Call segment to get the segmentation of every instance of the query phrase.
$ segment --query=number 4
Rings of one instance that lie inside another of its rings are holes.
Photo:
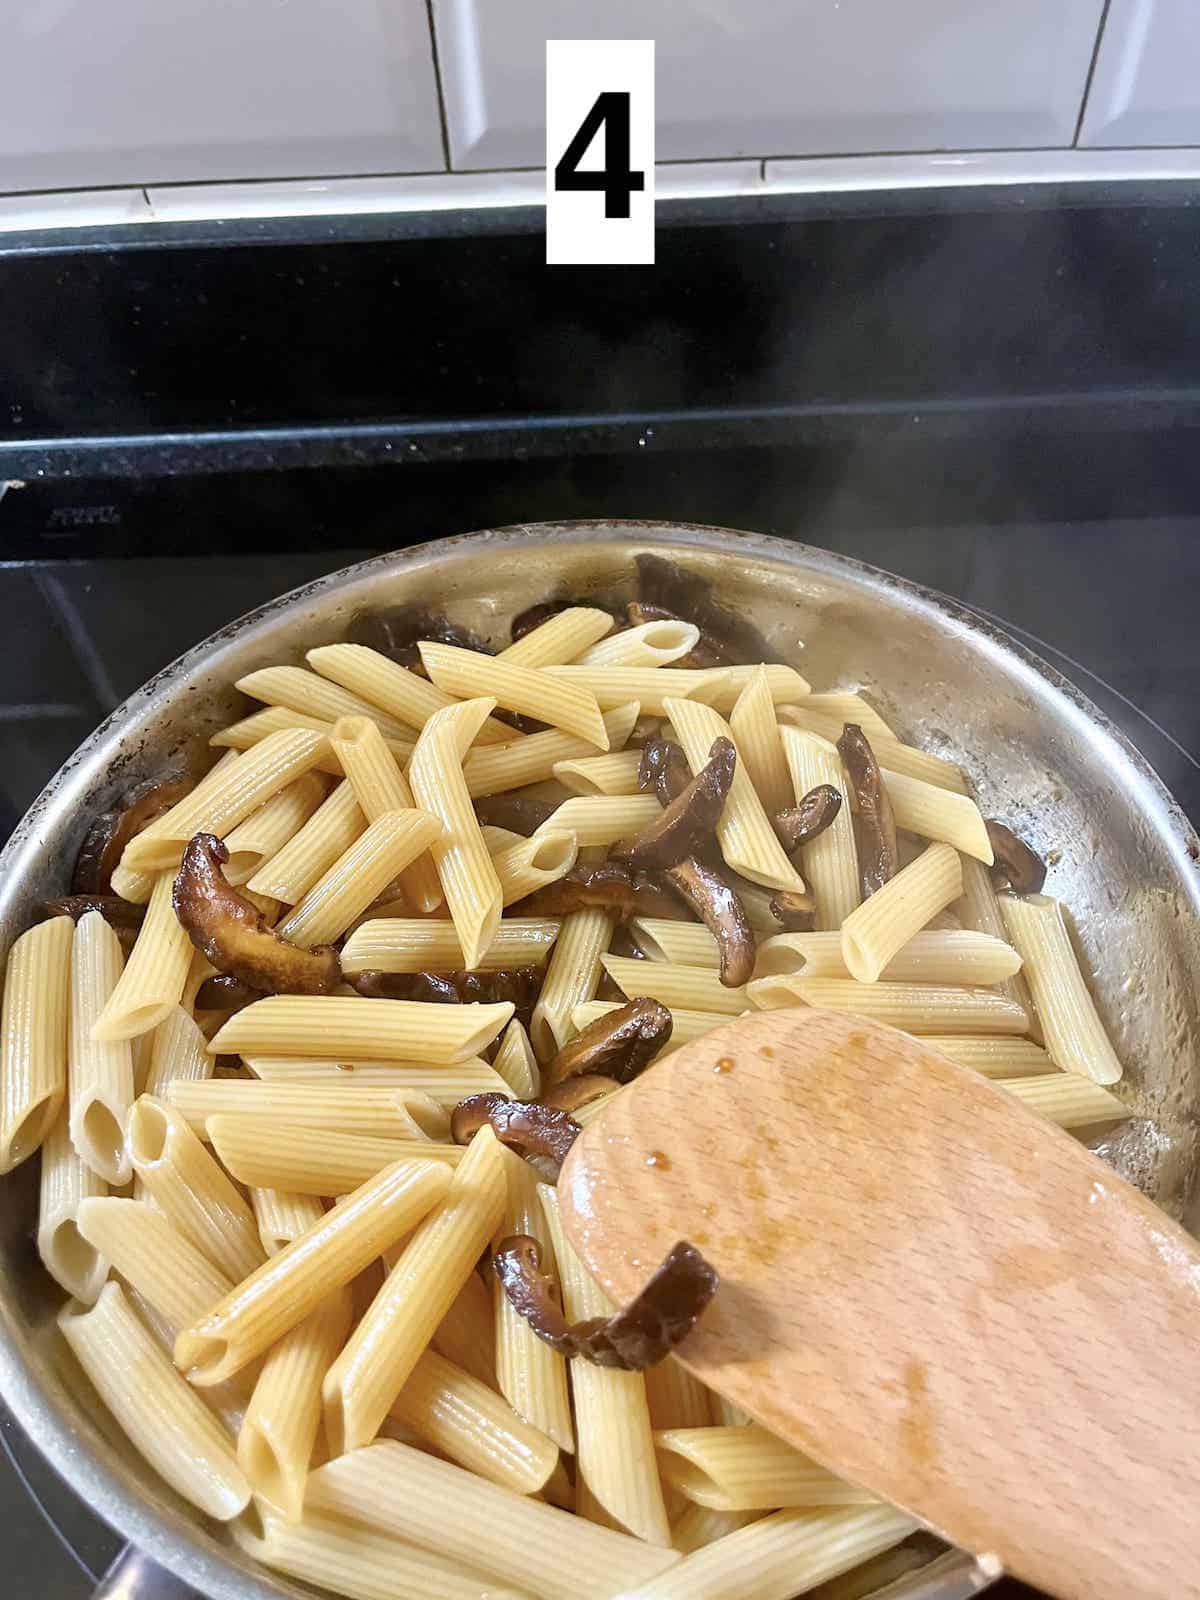
[[[630,93],[624,92],[600,92],[554,169],[554,188],[566,192],[604,192],[606,218],[629,218],[631,214],[630,195],[646,189],[645,172],[630,169]],[[579,171],[579,164],[592,141],[603,127],[605,135],[605,162],[601,171]]]

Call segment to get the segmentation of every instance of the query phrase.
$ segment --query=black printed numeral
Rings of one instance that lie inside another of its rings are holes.
[[[632,193],[645,191],[645,171],[633,171],[630,166],[630,93],[623,92],[600,92],[554,169],[554,189],[566,192],[601,192],[605,195],[605,218],[629,218],[631,214],[630,198]],[[605,141],[603,170],[581,172],[579,165],[592,141],[602,129]]]

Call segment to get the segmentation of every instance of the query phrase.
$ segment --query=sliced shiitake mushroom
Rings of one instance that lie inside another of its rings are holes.
[[[726,802],[736,770],[736,750],[731,740],[720,736],[712,743],[708,761],[702,769],[654,820],[629,840],[617,842],[609,858],[624,862],[635,868],[666,868],[674,866],[710,843]]]
[[[583,1073],[565,1079],[543,1090],[539,1100],[544,1105],[570,1113],[587,1104],[606,1095],[616,1092],[617,1086],[612,1078],[597,1074]]]
[[[633,1080],[670,1040],[673,1018],[667,1007],[654,1000],[643,997],[624,1004],[617,1010],[598,1018],[568,1042],[557,1054],[546,1069],[544,1082],[551,1084],[582,1074],[603,1076],[623,1085]]]
[[[92,823],[76,857],[71,882],[71,895],[106,895],[110,894],[112,876],[129,841],[158,817],[162,815],[194,788],[196,779],[186,776],[152,779],[135,787],[123,796],[119,806],[98,816]]]
[[[421,605],[407,604],[375,610],[359,612],[351,620],[347,635],[350,642],[365,645],[418,672],[423,672],[417,646],[420,641],[432,641],[488,654],[494,653],[484,640],[467,629],[450,623],[446,617]]]
[[[720,873],[693,856],[665,870],[664,878],[706,926],[717,942],[720,955],[720,981],[726,986],[737,987],[748,981],[753,973],[756,951],[755,939],[743,906],[737,894]]]
[[[457,1144],[467,1144],[485,1124],[490,1125],[498,1140],[526,1157],[540,1158],[552,1164],[557,1172],[581,1129],[565,1111],[535,1101],[529,1102],[515,1101],[495,1092],[469,1096],[456,1106],[451,1116],[451,1137]]]
[[[599,908],[615,911],[623,921],[635,915],[677,920],[681,917],[678,901],[650,874],[633,870],[620,862],[606,862],[593,866],[577,866],[555,882],[544,886],[519,903],[521,916],[565,916],[582,909]]]
[[[501,794],[479,798],[475,803],[476,816],[481,825],[490,825],[529,837],[547,820],[556,808],[553,803],[518,794]]]
[[[493,1256],[493,1268],[509,1302],[539,1337],[564,1356],[579,1357],[600,1366],[638,1372],[661,1361],[687,1337],[716,1293],[719,1281],[717,1273],[694,1246],[682,1240],[674,1246],[650,1280],[628,1306],[610,1316],[569,1324],[555,1299],[551,1280],[541,1270],[541,1253],[536,1240],[526,1234],[503,1238]]]
[[[987,819],[985,826],[995,860],[995,870],[1007,880],[1014,893],[1021,895],[1040,893],[1045,881],[1047,866],[1031,847],[1003,823]]]
[[[654,737],[643,748],[639,764],[638,785],[639,792],[654,792],[664,807],[668,807],[692,782],[691,770],[682,748],[673,741]]]
[[[849,780],[853,787],[857,810],[860,872],[864,897],[872,895],[896,874],[899,863],[895,820],[881,772],[870,744],[860,726],[847,723],[837,743]]]
[[[531,1015],[545,975],[544,968],[531,965],[512,969],[490,970],[461,970],[439,973],[424,971],[413,973],[391,973],[370,969],[347,975],[346,980],[361,994],[375,998],[454,1004],[512,1002],[518,1017],[524,1019]]]
[[[782,932],[809,932],[815,930],[816,912],[815,902],[811,894],[799,891],[783,890],[773,895],[768,902],[770,912],[780,924]]]
[[[772,817],[772,825],[782,847],[789,853],[815,839],[830,826],[839,813],[842,805],[842,794],[832,784],[821,784],[807,792],[796,805],[779,811]]]
[[[663,617],[684,619],[696,625],[702,633],[697,648],[677,666],[705,667],[750,662],[774,663],[782,659],[750,619],[746,609],[733,610],[716,597],[722,591],[717,582],[698,571],[688,570],[669,559],[646,551],[634,558],[638,574],[638,614],[644,621]]]
[[[173,890],[174,912],[194,944],[218,970],[263,993],[323,994],[331,992],[342,979],[337,952],[329,945],[306,950],[286,940],[268,927],[262,913],[229,884],[221,869],[228,858],[228,849],[215,835],[199,833],[188,842]]]
[[[196,993],[195,1006],[198,1011],[214,1010],[232,1012],[263,998],[262,991],[253,988],[239,979],[229,974],[218,974],[203,980]]]

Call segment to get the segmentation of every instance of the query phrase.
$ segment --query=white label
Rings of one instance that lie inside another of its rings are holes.
[[[547,40],[546,45],[546,197],[547,263],[552,264],[654,264],[654,40]]]

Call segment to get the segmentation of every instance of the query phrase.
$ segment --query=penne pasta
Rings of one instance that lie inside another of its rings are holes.
[[[1131,1112],[1118,1098],[1093,1080],[1071,1072],[1052,1072],[1044,1076],[1023,1076],[996,1080],[1030,1108],[1066,1130],[1128,1118]]]
[[[739,1512],[717,1511],[686,1501],[686,1508],[672,1524],[672,1545],[680,1554],[690,1554],[746,1525],[760,1516],[758,1512]]]
[[[709,1396],[713,1424],[719,1426],[732,1427],[747,1426],[753,1419],[739,1407],[715,1391],[709,1390]]]
[[[726,863],[753,883],[767,887],[804,891],[804,882],[780,846],[739,751],[732,784],[716,833]],[[699,772],[707,762],[715,739],[732,737],[728,724],[710,707],[692,702],[668,698],[665,707],[694,774]]]
[[[937,1049],[962,1065],[970,1067],[988,1077],[1008,1078],[1020,1076],[1037,1076],[1052,1073],[1054,1064],[1043,1048],[1030,1040],[1010,1037],[926,1036],[923,1043]]]
[[[912,777],[963,795],[968,793],[966,781],[960,768],[952,762],[880,734],[867,735],[879,766],[891,773]],[[781,722],[818,735],[836,746],[845,724],[841,718],[810,710],[806,704],[781,706],[778,715]]]
[[[574,1033],[572,1013],[577,1005],[592,998],[600,980],[602,954],[607,951],[616,923],[615,915],[603,909],[585,909],[571,914],[563,919],[558,939],[549,959],[546,976],[531,1018],[530,1039],[539,1062],[547,1063]]]
[[[357,840],[366,828],[366,822],[351,784],[346,781],[339,784],[308,820],[278,852],[258,868],[247,883],[251,891],[270,895],[288,905],[296,905]]]
[[[831,691],[810,693],[803,702],[803,709],[811,714],[820,714],[843,726],[847,723],[857,724],[870,741],[878,737],[895,739],[896,735],[884,719],[859,692]]]
[[[324,1208],[315,1197],[270,1186],[256,1186],[251,1189],[250,1200],[264,1255],[273,1256],[323,1218]]]
[[[411,809],[379,815],[326,871],[276,929],[280,937],[305,949],[329,942],[341,935],[397,875],[411,865],[439,836],[438,820],[423,811]]]
[[[732,735],[758,797],[767,813],[771,814],[792,804],[793,796],[791,777],[785,756],[765,667],[761,667],[748,681],[730,712],[729,722]]]
[[[634,917],[629,924],[629,931],[636,945],[650,961],[719,970],[720,954],[716,939],[704,925],[664,918]]]
[[[130,903],[145,905],[148,901],[155,881],[155,874],[131,870],[118,863],[112,874],[111,883],[112,892]]]
[[[199,1081],[211,1077],[215,1060],[207,1051],[205,1038],[193,1018],[182,1007],[175,1007],[148,1037],[151,1041],[149,1062],[145,1078],[141,1085],[136,1085],[138,1092],[162,1099],[169,1083],[176,1081]]]
[[[1120,1080],[1122,1069],[1080,970],[1061,905],[1043,894],[1020,898],[1006,894],[998,899],[1009,937],[1023,958],[1023,970],[1030,988],[1048,1053],[1058,1067],[1106,1085]]]
[[[850,975],[863,983],[877,982],[889,963],[932,917],[962,895],[962,877],[958,852],[948,844],[936,843],[929,846],[916,861],[902,869],[848,916],[841,927],[842,958]]]
[[[84,1201],[106,1194],[107,1184],[81,1160],[71,1141],[65,1112],[60,1115],[42,1143],[37,1237],[37,1251],[46,1269],[65,1292],[84,1304],[94,1304],[107,1277],[108,1263],[79,1230],[78,1215]]]
[[[609,738],[596,697],[587,689],[574,683],[558,681],[542,671],[453,646],[424,642],[419,645],[422,661],[431,680],[441,688],[464,701],[486,697],[507,710],[525,715],[579,738],[601,750],[609,750]],[[438,720],[434,716],[425,728]]]
[[[710,686],[712,672],[668,667],[633,667],[606,665],[593,666],[567,665],[545,668],[548,676],[593,695],[603,712],[634,701],[639,703],[641,716],[666,716],[664,700],[668,697],[687,698],[697,697]]]
[[[537,830],[534,837],[540,837],[550,832],[571,832],[580,848],[612,845],[637,833],[661,815],[662,808],[655,796],[647,794],[576,796],[564,800]]]
[[[0,1024],[0,1173],[10,1171],[40,1147],[58,1117],[66,1092],[72,945],[75,929],[70,917],[56,917],[33,927],[13,941],[5,974],[2,1020]]]
[[[236,1188],[175,1106],[143,1096],[135,1103],[129,1115],[126,1136],[133,1168],[147,1192],[175,1226],[234,1282],[252,1273],[265,1259],[254,1216]],[[170,1086],[173,1095],[184,1090],[242,1087],[233,1083],[176,1083]]]
[[[172,898],[174,875],[169,871],[161,871],[156,882],[130,956],[91,1027],[92,1041],[107,1043],[118,1042],[149,1031],[166,1018],[180,1002],[191,964],[193,951],[190,939],[175,915]]]
[[[735,1511],[878,1503],[877,1496],[834,1475],[762,1427],[754,1424],[739,1427],[713,1426],[657,1431],[654,1438],[663,1480],[697,1503],[716,1510]]]
[[[241,692],[270,706],[276,706],[330,723],[336,722],[339,717],[370,717],[385,736],[400,740],[410,737],[405,724],[374,705],[318,674],[300,667],[282,665],[260,669],[245,675],[235,682]]]
[[[413,730],[419,730],[428,719],[454,702],[454,698],[424,678],[369,647],[350,643],[338,643],[308,650],[306,658],[314,670]],[[515,730],[494,718],[488,718],[477,736],[477,743],[511,742],[519,738]]]
[[[310,818],[325,798],[325,784],[317,772],[308,772],[274,796],[231,831],[224,841],[230,856],[224,868],[225,877],[235,886],[247,883],[264,863],[276,855]]]
[[[443,1136],[449,1127],[446,1113],[431,1097],[382,1085],[326,1081],[293,1083],[216,1080],[170,1085],[169,1104],[198,1135],[205,1132],[208,1118],[223,1114],[264,1117],[287,1122],[293,1127],[323,1128],[330,1133],[384,1135],[408,1139]]]
[[[250,1487],[240,1469],[230,1441],[220,1422],[176,1371],[136,1315],[118,1284],[109,1282],[93,1307],[82,1311],[69,1305],[59,1314],[58,1325],[93,1387],[136,1448],[176,1492],[207,1515],[226,1522],[239,1514],[250,1500]]]
[[[484,1127],[474,1137],[439,1206],[418,1227],[323,1383],[326,1438],[332,1453],[339,1454],[371,1442],[499,1222],[504,1205],[504,1179],[499,1146],[490,1128]]]
[[[549,617],[499,653],[498,659],[509,664],[535,669],[569,662],[582,655],[611,632],[614,618],[606,611],[590,607],[571,606]]]
[[[445,1128],[445,1118],[434,1109],[450,1110],[468,1095],[489,1092],[506,1093],[505,1080],[479,1057],[451,1066],[430,1066],[407,1062],[344,1061],[252,1056],[245,1063],[257,1077],[272,1085],[371,1086],[398,1092],[409,1117],[423,1136],[433,1137]]]
[[[791,777],[794,799],[798,803],[814,788],[828,783],[842,795],[843,802],[833,821],[818,837],[800,849],[800,860],[816,901],[816,925],[819,930],[834,931],[859,906],[862,896],[854,826],[848,802],[849,786],[836,745],[814,734],[783,725],[780,734]]]
[[[578,1357],[568,1362],[575,1415],[577,1479],[616,1523],[650,1544],[669,1548],[670,1531],[656,1462],[643,1374],[598,1366]],[[542,1184],[538,1191],[552,1243],[567,1317],[573,1322],[612,1314],[611,1303],[583,1266],[566,1237],[560,1221],[556,1191]]]
[[[699,627],[679,619],[660,619],[633,626],[606,638],[568,659],[584,667],[662,668],[679,660],[695,648],[700,636]],[[538,665],[549,665],[555,663],[543,662]]]
[[[573,1454],[575,1448],[565,1359],[535,1334],[528,1321],[515,1310],[497,1280],[493,1282],[496,1376],[498,1388],[518,1416],[550,1438],[561,1449]],[[538,1198],[539,1183],[531,1165],[508,1149],[501,1153],[507,1191],[498,1236],[527,1235],[537,1239],[541,1254],[541,1270],[552,1279],[557,1277],[552,1237]]]
[[[699,1011],[682,1008],[670,1007],[672,1016],[672,1032],[667,1049],[675,1049],[719,1027],[726,1026],[730,1019],[729,1014],[710,1011]],[[621,1002],[593,1001],[574,1006],[572,1013],[573,1031],[581,1031],[599,1017],[619,1008]],[[751,1009],[751,1002],[748,998],[743,1009]],[[797,1003],[793,1000],[786,1003]]]
[[[221,1112],[206,1119],[206,1135],[223,1164],[238,1182],[257,1188],[277,1187],[293,1194],[328,1196],[350,1193],[398,1159],[430,1159],[457,1166],[464,1152],[463,1147],[417,1139],[401,1139],[372,1134],[340,1134],[320,1127],[281,1123],[275,1119]]]
[[[941,841],[991,867],[994,859],[984,820],[975,801],[966,796],[910,776],[885,770],[882,774],[897,828],[930,840]]]
[[[747,664],[722,666],[706,670],[707,681],[693,697],[725,715],[729,714],[749,682],[763,673],[773,701],[777,706],[788,705],[806,699],[810,691],[807,681],[792,667],[781,664]]]
[[[493,1070],[503,1079],[515,1099],[526,1101],[537,1099],[540,1089],[540,1071],[528,1034],[520,1021],[514,1018],[505,1031],[492,1063]]]
[[[469,1274],[432,1336],[432,1345],[446,1360],[463,1369],[488,1387],[496,1389],[495,1334],[492,1296],[476,1270]]]
[[[803,1004],[858,1013],[915,1035],[980,1034],[1024,1034],[1028,1022],[1025,1013],[1013,1002],[991,989],[887,982],[864,984],[851,979],[828,979],[783,976],[754,979],[746,988],[752,1007],[766,1010]]]
[[[575,865],[578,857],[578,841],[574,832],[546,826],[530,838],[518,838],[492,854],[492,866],[500,883],[502,900],[504,907],[524,899],[536,890],[565,876]],[[498,830],[484,829],[485,843],[490,843],[490,839]]]
[[[468,1472],[395,1441],[386,1440],[328,1463],[311,1475],[305,1513],[335,1517],[358,1528],[381,1528],[454,1561],[484,1565],[490,1575],[542,1600],[609,1600],[616,1591],[632,1590],[679,1561],[673,1550],[651,1547],[630,1536],[596,1526],[534,1498],[515,1495]]]
[[[119,937],[99,912],[86,912],[78,921],[73,939],[71,961],[70,1026],[68,1035],[69,1125],[71,1140],[81,1160],[108,1183],[118,1188],[130,1180],[131,1169],[124,1137],[125,1120],[133,1100],[133,1065],[130,1044],[126,1037],[102,1043],[92,1038],[93,1028],[112,997],[122,971],[123,961]]]
[[[327,739],[333,731],[334,722],[276,707],[269,707],[221,730],[210,739],[210,745],[217,748],[225,747],[227,757],[249,750],[272,734],[300,729],[321,734]],[[313,771],[340,779],[343,775],[342,765],[331,746],[326,746],[314,764]],[[411,753],[413,741],[410,737],[402,739],[384,738],[388,749],[397,761],[407,761]]]
[[[464,956],[454,924],[449,921],[389,918],[371,920],[360,924],[348,938],[340,954],[343,973],[356,973],[366,970],[400,973],[455,970],[464,967]],[[493,970],[544,963],[560,928],[559,919],[512,918],[502,920],[477,970]]]
[[[712,1424],[712,1418],[708,1390],[675,1356],[669,1357],[646,1369],[645,1376],[651,1425],[653,1430],[706,1428]]]
[[[585,796],[635,795],[638,791],[638,779],[642,756],[639,748],[602,755],[562,760],[553,763],[553,776],[575,795]]]
[[[269,1259],[202,1318],[181,1332],[176,1342],[175,1361],[192,1382],[207,1388],[234,1375],[309,1315],[330,1292],[348,1283],[385,1249],[410,1230],[443,1197],[450,1182],[450,1168],[437,1162],[398,1160],[338,1203],[312,1230]]]
[[[605,970],[622,991],[631,999],[645,996],[659,1001],[672,1010],[677,1006],[683,1009],[737,1016],[750,1007],[744,986],[724,986],[715,970],[605,954],[601,959]]]
[[[457,1006],[334,996],[276,996],[257,1001],[229,1018],[208,1045],[211,1054],[286,1055],[328,1059],[332,1045],[339,1050],[339,1059],[381,1061],[420,1059],[430,1064],[452,1064],[465,1061],[487,1047],[513,1016],[511,1002]]]
[[[479,739],[464,761],[463,769],[470,796],[477,799],[551,779],[557,762],[592,757],[597,753],[591,741],[553,729],[518,738],[509,730],[510,743],[481,749]],[[628,740],[639,714],[639,703],[635,701],[620,703],[602,715],[611,751],[620,751]]]
[[[573,1120],[581,1127],[585,1127],[600,1114],[615,1097],[619,1090],[615,1088],[610,1092],[599,1096],[574,1109],[571,1114]]]
[[[968,986],[997,984],[1020,969],[1020,955],[1005,941],[966,929],[917,932],[888,962],[880,976],[884,981]],[[755,977],[794,973],[810,977],[851,977],[844,959],[840,933],[781,934],[763,941],[758,950]]]
[[[1007,942],[1008,935],[990,872],[981,862],[965,856],[961,862],[964,889],[962,901],[954,909],[960,914],[962,925]],[[1030,1019],[1029,1031],[1032,1038],[1041,1042],[1041,1032],[1027,981],[1023,972],[1019,972],[997,984],[1004,995],[1023,1007]]]
[[[232,1280],[161,1211],[133,1199],[108,1196],[87,1199],[80,1205],[78,1223],[81,1237],[120,1274],[129,1288],[138,1293],[169,1326],[172,1334],[210,1311],[232,1288]]]
[[[349,1289],[343,1286],[336,1289],[273,1346],[264,1361],[237,1438],[237,1459],[253,1493],[292,1524],[300,1521],[304,1503],[305,1488],[320,1420],[321,1385],[324,1375],[348,1336],[352,1313]]]
[[[331,728],[331,745],[353,789],[360,808],[369,823],[374,823],[386,814],[414,808],[414,799],[408,783],[375,724],[368,717],[340,718]],[[402,888],[415,907],[424,912],[434,911],[442,902],[442,894],[433,860],[422,854],[401,874]]]

